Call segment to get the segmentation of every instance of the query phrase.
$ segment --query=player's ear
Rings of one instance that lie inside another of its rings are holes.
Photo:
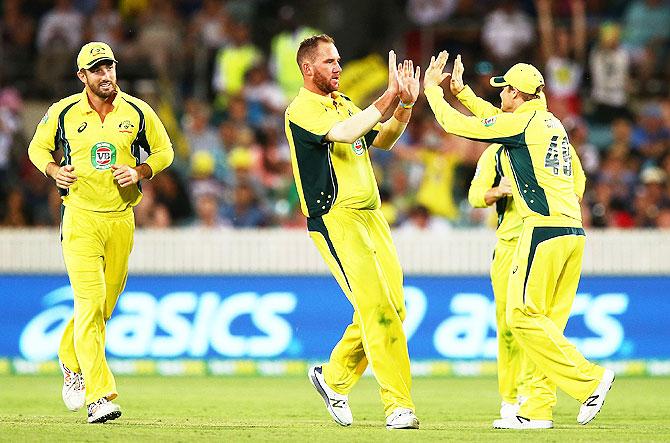
[[[85,73],[83,69],[80,69],[76,74],[82,83],[86,84],[86,78]]]
[[[313,68],[310,62],[306,61],[305,60],[302,64],[302,72],[304,77],[312,76],[313,74]]]

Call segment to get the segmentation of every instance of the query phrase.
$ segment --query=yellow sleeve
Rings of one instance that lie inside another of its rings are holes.
[[[572,167],[575,187],[574,191],[581,201],[585,191],[586,177],[579,158],[574,148],[570,143],[569,147],[571,155],[572,163]]]
[[[468,192],[468,200],[473,207],[480,208],[487,207],[485,200],[485,193],[494,186],[495,179],[497,174],[496,169],[496,154],[501,145],[497,144],[492,144],[483,152],[477,164],[477,168]]]
[[[47,111],[42,119],[38,124],[34,135],[28,147],[28,155],[31,161],[42,173],[46,175],[46,169],[48,164],[55,161],[52,154],[57,148],[55,145],[55,137],[57,128],[59,109],[58,104],[53,104]]]
[[[479,118],[491,117],[502,113],[502,110],[496,107],[487,101],[477,96],[467,84],[463,90],[456,95],[456,98],[475,116]]]
[[[453,108],[444,100],[442,87],[436,86],[429,86],[424,92],[439,124],[443,127],[446,132],[473,140],[486,142],[503,144],[508,148],[526,147],[524,133],[530,119],[525,116],[512,113],[503,113],[483,119],[476,117],[465,116]]]
[[[151,107],[147,105],[143,110],[145,117],[146,131],[146,135],[149,151],[149,155],[145,162],[152,168],[152,178],[171,164],[174,158],[174,151],[171,142],[163,124]]]

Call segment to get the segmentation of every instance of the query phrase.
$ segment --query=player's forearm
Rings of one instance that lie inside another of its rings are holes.
[[[148,179],[152,178],[153,174],[152,168],[147,163],[143,163],[133,168],[137,171],[139,180]]]
[[[489,102],[477,96],[467,84],[456,96],[460,103],[464,105],[469,111],[479,118],[484,118],[499,114],[503,111]]]
[[[31,143],[28,149],[28,156],[31,161],[37,168],[41,172],[46,175],[52,176],[50,175],[47,170],[52,162],[55,167],[57,167],[53,157],[52,152],[46,149],[41,148]]]
[[[495,203],[503,197],[503,195],[499,188],[500,187],[494,187],[490,189],[484,194],[484,201],[487,207]]]
[[[382,117],[382,114],[374,104],[364,110],[343,121],[336,123],[325,136],[326,140],[333,142],[352,143],[370,131],[379,121]]]
[[[407,126],[411,116],[411,108],[404,108],[403,106],[399,105],[396,109],[393,116],[383,124],[381,130],[373,142],[372,145],[378,148],[386,150],[390,150],[404,132]]]
[[[485,196],[487,191],[487,187],[481,187],[474,183],[472,183],[468,192],[468,200],[471,206],[475,208],[483,208],[488,206],[485,200]]]
[[[142,172],[148,174],[143,178],[151,178],[169,166],[172,162],[174,158],[174,152],[171,146],[170,146],[156,152],[152,152],[143,164],[137,166],[140,167],[143,165],[147,167],[148,171],[144,167]]]

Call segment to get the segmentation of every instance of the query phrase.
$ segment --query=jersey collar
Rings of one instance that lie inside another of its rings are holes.
[[[78,105],[79,108],[82,113],[85,114],[92,112],[96,112],[91,108],[85,88],[81,93],[82,97]],[[118,108],[120,99],[123,93],[117,85],[116,89],[117,93],[112,103],[115,111]]]
[[[336,109],[336,103],[339,105],[343,99],[342,98],[339,92],[335,91],[328,95],[324,96],[320,95],[308,90],[303,87],[301,87],[298,95],[303,98],[309,100],[316,101],[320,103],[329,108]]]

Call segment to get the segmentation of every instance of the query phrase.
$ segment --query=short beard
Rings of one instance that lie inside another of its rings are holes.
[[[104,100],[106,100],[110,97],[116,93],[116,84],[112,82],[112,88],[110,92],[109,93],[103,92],[101,88],[98,86],[93,86],[92,84],[88,84],[91,91],[95,95],[100,98]]]
[[[330,94],[338,89],[332,87],[329,79],[322,75],[318,72],[315,72],[313,81],[315,85],[318,89],[326,94]]]

